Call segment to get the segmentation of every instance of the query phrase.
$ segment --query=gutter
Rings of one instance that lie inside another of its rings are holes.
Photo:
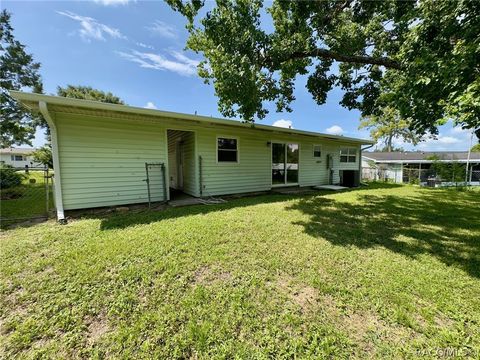
[[[64,213],[62,192],[61,177],[58,146],[57,129],[55,124],[49,112],[46,101],[39,101],[38,103],[40,112],[43,116],[47,122],[49,126],[51,135],[52,151],[53,162],[54,172],[54,188],[55,204],[57,212],[57,218],[60,223],[65,224],[66,222]]]
[[[251,124],[231,119],[226,119],[204,116],[142,108],[116,104],[104,103],[96,101],[75,99],[56,96],[28,93],[16,91],[10,91],[11,96],[20,101],[24,101],[36,103],[42,101],[51,105],[78,107],[99,110],[113,111],[141,115],[145,115],[175,119],[194,121],[198,122],[246,128],[253,128],[282,133],[310,136],[336,141],[351,142],[363,144],[376,144],[372,140],[368,140],[306,131],[283,128],[259,124]]]
[[[359,162],[359,176],[358,182],[359,186],[361,184],[362,176],[362,152],[374,146],[376,144],[371,144],[371,145],[364,147],[365,148],[360,147]]]

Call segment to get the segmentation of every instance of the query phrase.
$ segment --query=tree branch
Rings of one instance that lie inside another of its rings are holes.
[[[347,55],[341,54],[337,52],[325,49],[319,48],[311,51],[301,52],[295,52],[289,55],[286,60],[301,59],[310,57],[314,57],[335,60],[341,62],[351,63],[358,64],[366,64],[383,66],[387,68],[401,70],[402,68],[401,64],[393,60],[386,57],[375,57],[363,55]]]

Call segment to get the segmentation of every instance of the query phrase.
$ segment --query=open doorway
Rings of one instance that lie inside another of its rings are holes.
[[[195,187],[195,135],[193,131],[167,130],[168,150],[168,162],[169,182],[170,200],[175,200],[189,197],[194,195]]]

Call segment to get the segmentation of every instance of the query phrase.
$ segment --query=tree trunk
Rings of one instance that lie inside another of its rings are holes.
[[[392,152],[392,145],[393,135],[389,135],[387,139],[387,152]]]

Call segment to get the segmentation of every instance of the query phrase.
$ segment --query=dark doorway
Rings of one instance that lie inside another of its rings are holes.
[[[168,149],[168,184],[170,191],[170,199],[176,199],[181,198],[183,194],[188,197],[190,195],[194,195],[195,187],[195,132],[178,130],[169,130],[167,131]]]

